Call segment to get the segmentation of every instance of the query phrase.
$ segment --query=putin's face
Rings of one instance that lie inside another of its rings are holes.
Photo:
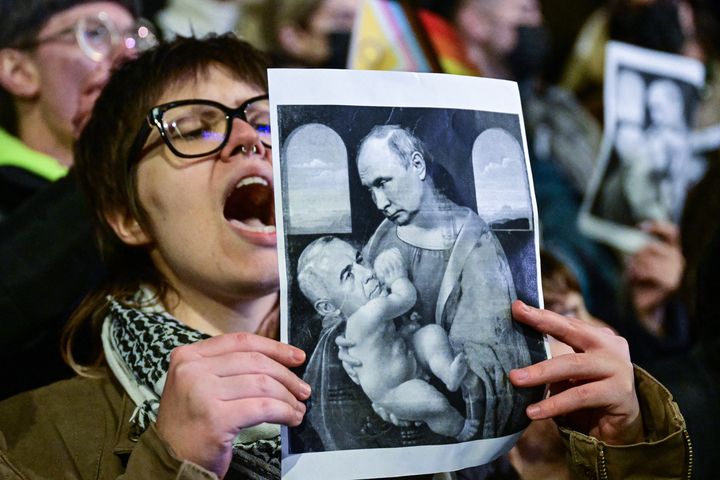
[[[362,183],[370,192],[374,203],[384,216],[399,226],[410,224],[421,208],[424,188],[425,166],[421,158],[415,162],[409,161],[407,167],[403,165],[403,161],[388,145],[387,140],[383,139],[371,138],[362,145],[358,160],[358,171]]]

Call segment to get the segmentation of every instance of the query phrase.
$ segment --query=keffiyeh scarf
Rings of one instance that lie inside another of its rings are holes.
[[[104,351],[109,367],[127,393],[137,406],[130,420],[136,430],[143,431],[156,419],[161,395],[164,387],[170,362],[170,352],[176,347],[193,343],[210,337],[205,334],[184,325],[167,312],[157,300],[153,302],[154,295],[150,291],[144,290],[139,293],[136,304],[142,308],[129,307],[109,297],[109,312],[103,323],[102,338]],[[262,424],[255,427],[243,430],[236,438],[233,445],[233,460],[226,478],[239,478],[255,480],[272,480],[280,478],[280,448],[279,425]]]

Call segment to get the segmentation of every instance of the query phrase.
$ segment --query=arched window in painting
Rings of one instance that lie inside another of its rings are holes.
[[[351,232],[351,217],[347,149],[341,137],[333,130],[325,125],[317,123],[310,123],[296,128],[288,137],[283,148],[283,159],[287,174],[287,210],[285,214],[285,226],[288,234],[338,234]]]
[[[472,156],[478,213],[494,230],[527,230],[531,228],[532,206],[523,149],[519,141],[503,128],[491,128],[482,132],[473,143]]]

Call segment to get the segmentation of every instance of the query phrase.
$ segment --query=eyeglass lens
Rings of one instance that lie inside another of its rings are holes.
[[[120,33],[118,28],[104,11],[96,16],[84,18],[77,24],[76,35],[78,43],[81,48],[88,57],[96,61],[100,61],[111,55],[115,48],[119,47],[121,40],[127,50],[143,51],[157,44],[157,39],[150,24],[142,20],[137,21],[127,32]]]
[[[226,112],[216,106],[201,104],[191,104],[174,107],[164,112],[162,120],[166,137],[175,149],[182,154],[192,156],[201,156],[216,151],[225,141],[229,133],[228,128],[229,124]],[[269,104],[267,100],[259,100],[248,105],[244,111],[245,119],[256,131],[261,141],[267,146],[271,146],[271,139],[269,123]]]
[[[113,25],[108,20],[100,16],[84,18],[78,24],[78,42],[80,46],[87,55],[94,60],[98,61],[108,56],[112,51],[116,42],[113,37],[117,35]]]

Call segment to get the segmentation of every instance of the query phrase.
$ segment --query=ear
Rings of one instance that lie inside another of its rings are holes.
[[[413,152],[410,159],[410,163],[418,176],[421,180],[425,180],[426,174],[426,164],[424,158],[422,154],[418,152]]]
[[[337,316],[340,312],[338,308],[330,301],[326,299],[318,299],[314,304],[315,309],[320,315],[325,316]]]
[[[10,48],[0,49],[0,85],[8,91],[13,97],[29,98],[35,96],[39,93],[41,82],[40,73],[34,60],[26,53],[20,50]]]
[[[130,214],[127,210],[119,210],[104,214],[105,218],[108,223],[122,242],[128,245],[135,246],[145,245],[151,243],[151,238],[145,231],[134,216]]]

